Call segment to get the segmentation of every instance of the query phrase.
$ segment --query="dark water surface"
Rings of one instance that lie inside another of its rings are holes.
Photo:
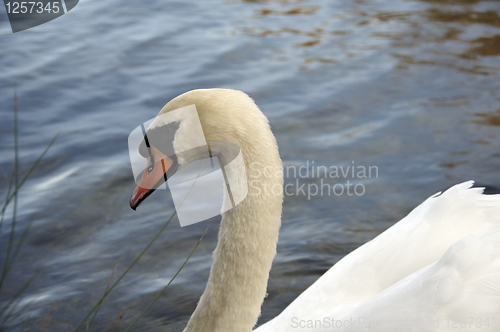
[[[181,2],[149,1],[137,2],[84,0],[68,14],[36,28],[11,35],[4,10],[0,9],[0,189],[4,195],[12,170],[13,148],[12,113],[13,84],[18,84],[21,160],[24,171],[57,132],[60,136],[20,195],[17,236],[21,236],[23,226],[34,221],[25,246],[5,285],[0,301],[5,303],[34,272],[41,271],[22,297],[13,325],[19,327],[30,313],[27,331],[40,331],[49,313],[55,310],[47,331],[67,331],[76,326],[102,294],[115,267],[121,273],[163,225],[174,207],[167,191],[156,193],[144,203],[149,207],[134,212],[127,206],[134,184],[128,157],[127,136],[137,125],[155,116],[163,105],[178,94],[196,88],[227,87],[247,92],[270,119],[285,166],[377,167],[371,177],[288,178],[286,183],[298,184],[360,184],[364,195],[306,195],[291,189],[285,200],[281,236],[260,323],[272,318],[340,258],[389,227],[427,197],[458,182],[474,179],[478,184],[500,189],[500,3],[496,1],[461,0],[405,1],[374,0],[302,1],[215,1]],[[218,218],[181,229],[176,219],[106,300],[93,326],[97,332],[124,314],[112,331],[122,331],[140,313],[175,273],[207,226],[211,226],[197,251],[171,287],[135,327],[134,331],[181,331],[204,288],[217,235]],[[9,223],[3,226],[0,243],[4,257],[9,234]]]

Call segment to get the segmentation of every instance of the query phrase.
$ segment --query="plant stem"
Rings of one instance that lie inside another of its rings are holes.
[[[168,283],[155,298],[138,317],[130,324],[124,332],[126,332],[130,330],[137,322],[152,306],[160,297],[170,285],[184,267],[195,251],[202,240],[208,229],[208,226],[207,228],[203,234],[182,265],[177,271],[173,277],[172,277]]]

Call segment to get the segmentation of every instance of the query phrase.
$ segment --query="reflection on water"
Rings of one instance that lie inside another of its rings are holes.
[[[497,12],[492,10],[488,10],[483,12],[479,12],[473,11],[470,7],[466,7],[461,10],[445,10],[441,8],[432,8],[425,11],[425,15],[427,16],[430,21],[450,23],[471,24],[480,24],[491,25],[496,27],[500,27],[500,18]]]
[[[242,2],[259,3],[273,3],[290,4],[296,4],[306,2],[309,0],[242,0]]]
[[[480,56],[495,56],[500,55],[500,35],[496,35],[492,37],[482,37],[472,40],[471,43],[482,44],[469,50],[468,54],[475,56],[479,55]]]
[[[493,0],[485,0],[487,1],[481,0],[419,0],[419,1],[442,5],[471,5],[478,4],[482,2],[487,2]]]
[[[454,96],[450,98],[429,98],[427,102],[422,102],[418,103],[418,105],[428,107],[457,107],[470,105],[469,97],[465,95],[460,95],[458,96]]]
[[[500,126],[500,109],[495,110],[497,111],[486,113],[477,113],[474,115],[480,118],[475,120],[470,121],[473,123],[490,126]]]
[[[483,11],[476,10],[472,5],[481,1],[419,1],[427,5],[416,10],[406,11],[393,10],[389,11],[374,9],[375,2],[358,2],[349,4],[333,15],[324,15],[331,12],[324,5],[292,6],[295,2],[281,1],[250,1],[261,4],[263,8],[255,9],[256,15],[237,29],[242,34],[257,37],[282,36],[289,41],[288,34],[313,38],[301,42],[283,45],[281,50],[288,55],[293,52],[292,47],[312,48],[303,53],[305,63],[316,61],[310,59],[321,59],[320,62],[339,62],[339,59],[311,57],[307,58],[305,54],[320,51],[314,47],[329,45],[333,53],[341,52],[346,57],[362,57],[370,55],[356,51],[377,49],[382,46],[378,44],[373,45],[368,41],[378,38],[388,39],[395,48],[411,50],[411,54],[400,54],[396,52],[392,54],[400,60],[398,69],[406,69],[411,65],[424,65],[445,66],[474,74],[487,75],[492,71],[497,71],[500,67],[496,66],[479,66],[469,63],[460,64],[450,63],[450,56],[474,61],[478,56],[495,56],[500,54],[500,35],[486,36],[475,38],[465,36],[471,25],[500,27],[500,17],[497,10],[487,9]],[[292,19],[276,22],[268,15],[307,15],[310,19],[303,29],[297,29],[300,23]],[[427,59],[423,57],[427,53],[433,53],[441,56]],[[295,58],[290,56],[278,58],[283,61],[289,61]],[[402,24],[408,28],[389,29]],[[339,35],[348,35],[345,39],[333,38]],[[366,31],[360,31],[359,27],[366,27]],[[414,52],[418,46],[422,51]],[[270,23],[274,28],[266,28]],[[414,53],[419,54],[419,58],[415,58]],[[301,70],[308,66],[300,65]],[[442,6],[447,3],[454,6]]]
[[[500,29],[498,1],[464,0],[391,1],[387,0],[342,0],[331,2],[308,0],[219,0],[167,3],[155,0],[141,7],[118,0],[81,2],[75,11],[48,24],[13,36],[5,34],[6,22],[0,19],[0,103],[5,119],[9,118],[13,83],[19,85],[22,165],[28,165],[55,133],[60,132],[60,137],[28,184],[20,201],[19,225],[35,220],[21,261],[15,265],[7,290],[0,299],[3,304],[35,271],[42,271],[21,301],[24,312],[15,317],[16,330],[31,313],[29,329],[40,330],[52,309],[56,308],[49,331],[70,331],[103,292],[117,263],[119,275],[156,233],[174,209],[168,189],[154,194],[134,213],[127,203],[134,185],[127,149],[127,137],[131,130],[154,115],[171,98],[190,89],[217,87],[235,88],[249,93],[269,118],[285,164],[299,167],[315,161],[317,165],[376,165],[380,176],[361,180],[367,191],[362,197],[311,197],[296,195],[286,196],[280,240],[260,323],[275,316],[322,273],[349,252],[380,233],[429,196],[457,182],[474,179],[480,184],[499,188],[500,148]],[[115,330],[120,332],[140,313],[180,266],[209,223],[210,228],[199,248],[171,287],[141,320],[136,331],[182,331],[205,285],[217,236],[218,218],[182,229],[174,221],[105,303],[95,321],[98,331],[124,313]],[[11,173],[12,133],[8,120],[0,122],[0,184],[7,184]],[[0,245],[6,245],[8,232],[4,229],[0,237]],[[316,183],[318,179],[303,179],[304,183]]]
[[[257,16],[259,16],[263,17],[269,15],[311,15],[317,12],[320,8],[319,6],[300,6],[302,7],[297,7],[283,11],[270,9],[262,9],[257,12]]]
[[[464,161],[460,162],[451,162],[445,163],[438,165],[441,167],[448,168],[452,169],[456,167],[467,163],[467,161]]]

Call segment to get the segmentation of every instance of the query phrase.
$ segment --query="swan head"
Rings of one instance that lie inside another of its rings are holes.
[[[143,173],[130,199],[130,207],[135,210],[146,198],[178,171],[193,161],[210,157],[218,154],[216,146],[213,142],[222,142],[231,143],[239,149],[258,148],[260,139],[264,141],[271,131],[264,129],[269,127],[268,121],[249,96],[240,91],[225,89],[204,89],[190,91],[173,99],[165,105],[158,115],[149,126],[139,147],[139,152],[146,160]]]

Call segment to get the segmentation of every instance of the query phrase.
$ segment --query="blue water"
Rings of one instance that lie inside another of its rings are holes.
[[[285,200],[282,230],[260,324],[277,315],[286,305],[345,254],[382,232],[430,195],[469,178],[492,191],[500,189],[500,65],[500,9],[497,1],[390,1],[386,0],[328,1],[289,0],[174,2],[150,1],[136,2],[83,0],[66,15],[38,27],[12,35],[3,6],[0,10],[0,192],[4,196],[13,168],[13,86],[18,86],[21,166],[24,172],[57,133],[58,139],[20,193],[16,237],[20,237],[25,226],[33,222],[25,244],[0,294],[0,302],[5,304],[31,275],[40,272],[22,296],[10,324],[18,330],[29,314],[26,331],[40,331],[52,310],[53,315],[46,331],[67,331],[76,326],[103,292],[117,263],[117,276],[147,244],[174,210],[168,191],[155,193],[134,213],[127,202],[135,185],[129,163],[127,135],[142,122],[151,119],[171,98],[194,88],[224,87],[246,91],[270,119],[285,166],[353,166],[376,167],[378,176],[323,179],[333,185],[349,180],[366,188],[362,195],[306,195],[292,190]],[[210,265],[211,252],[215,247],[218,223],[216,219],[184,228],[174,221],[104,303],[92,329],[98,331],[124,315],[111,331],[121,331],[143,310],[174,274],[208,225],[210,229],[190,261],[169,289],[136,326],[133,331],[181,331],[204,288]],[[9,211],[0,238],[3,262],[11,225]],[[320,178],[299,179],[301,184],[319,184]],[[285,182],[294,184],[297,179],[290,175]]]

